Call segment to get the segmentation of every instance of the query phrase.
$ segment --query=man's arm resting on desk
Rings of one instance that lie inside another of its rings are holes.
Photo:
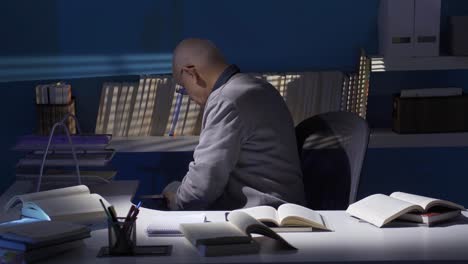
[[[231,172],[237,162],[241,146],[241,133],[239,117],[235,106],[231,103],[225,101],[221,101],[216,104],[207,108],[206,124],[200,136],[200,141],[194,153],[194,161],[190,163],[188,172],[181,183],[171,183],[164,189],[163,193],[168,200],[168,207],[173,210],[181,209],[186,210],[198,210],[207,208],[218,198],[222,195],[229,178]],[[176,190],[174,197],[170,197],[175,188]]]

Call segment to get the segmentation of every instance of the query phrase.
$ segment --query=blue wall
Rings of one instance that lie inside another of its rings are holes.
[[[5,120],[0,139],[0,169],[3,173],[0,183],[0,192],[14,179],[14,165],[21,154],[9,150],[14,143],[16,136],[31,133],[35,126],[35,119],[33,86],[62,79],[70,82],[77,100],[78,114],[85,131],[93,131],[102,82],[108,81],[128,81],[138,79],[138,74],[170,72],[171,52],[177,42],[186,37],[201,37],[211,39],[223,50],[230,61],[237,64],[245,71],[269,71],[332,70],[355,71],[360,48],[364,48],[370,55],[378,52],[377,33],[377,15],[378,1],[372,0],[345,1],[341,0],[316,1],[300,0],[289,1],[279,0],[241,0],[233,2],[210,0],[197,1],[181,0],[98,1],[84,0],[78,1],[56,0],[39,1],[18,0],[0,3],[0,89],[3,101],[0,105],[0,119]],[[459,186],[468,183],[463,174],[468,170],[462,165],[467,156],[464,148],[436,148],[432,149],[370,149],[364,166],[360,196],[376,192],[387,193],[396,190],[406,190],[453,199],[468,204],[468,200],[462,197],[463,190]],[[381,73],[372,75],[368,119],[372,127],[390,127],[391,107],[391,95],[403,88],[458,86],[468,89],[467,71],[439,71],[441,72]],[[182,178],[192,153],[123,154],[116,155],[114,165],[120,172],[118,178],[140,178],[143,183],[140,193],[158,192],[169,179]],[[448,15],[468,15],[468,0],[443,0],[442,34],[445,38]],[[441,175],[452,175],[449,183],[441,184]]]

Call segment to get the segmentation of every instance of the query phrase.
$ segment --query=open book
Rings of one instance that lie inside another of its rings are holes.
[[[15,196],[9,200],[4,209],[6,211],[22,204],[21,212],[23,216],[37,219],[63,221],[76,223],[89,224],[104,222],[106,218],[105,213],[99,201],[101,198],[107,207],[109,204],[104,198],[97,194],[91,194],[87,186],[83,185],[76,186],[40,192],[24,194]]]
[[[375,194],[367,197],[349,206],[346,212],[353,216],[366,221],[378,227],[381,227],[386,224],[397,218],[407,219],[405,214],[410,213],[418,213],[445,212],[465,210],[466,209],[462,206],[449,201],[437,199],[411,194],[400,192],[394,192],[389,196],[381,194]],[[452,216],[458,215],[457,213]]]
[[[246,213],[241,211],[233,211],[228,216],[228,222],[215,222],[184,224],[180,224],[181,231],[184,235],[198,250],[202,256],[218,256],[242,254],[257,253],[260,248],[258,243],[252,238],[251,234],[259,234],[277,240],[284,249],[297,249],[268,227]]]
[[[280,206],[276,209],[270,206],[260,206],[243,209],[235,210],[244,212],[250,215],[259,221],[271,227],[278,232],[286,232],[297,231],[299,232],[310,231],[314,228],[325,230],[331,230],[327,225],[322,215],[308,208],[299,205],[287,203]]]

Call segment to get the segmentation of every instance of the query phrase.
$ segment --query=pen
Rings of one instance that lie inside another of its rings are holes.
[[[118,233],[120,229],[117,225],[113,218],[111,214],[106,208],[102,200],[103,199],[99,199],[100,202],[103,208],[105,213],[106,213],[108,220],[109,221],[111,222],[112,226],[114,229],[115,234],[119,234]]]
[[[104,210],[104,211],[106,214],[108,218],[108,219],[112,219],[112,218],[110,214],[106,208],[102,200],[103,199],[99,199],[100,202]]]
[[[109,206],[108,209],[111,216],[111,218],[114,222],[118,222],[117,215],[115,210],[113,206]]]

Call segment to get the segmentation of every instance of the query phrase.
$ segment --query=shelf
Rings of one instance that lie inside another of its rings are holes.
[[[405,57],[385,58],[380,56],[371,57],[371,71],[374,72],[399,71],[406,71],[429,70],[453,70],[468,69],[468,56],[448,56],[426,57]]]
[[[198,144],[199,136],[178,136],[174,137],[166,136],[149,136],[147,137],[114,137],[111,141],[109,147],[116,150],[116,152],[176,152],[193,151]]]
[[[410,148],[433,147],[463,147],[468,146],[468,133],[444,133],[422,134],[398,134],[388,129],[374,129],[371,133],[369,141],[369,148]],[[178,137],[160,136],[152,136],[150,137],[117,137],[112,140],[109,147],[114,149],[118,152],[190,152],[194,150],[198,143],[198,136],[182,136]]]
[[[442,133],[420,134],[398,134],[388,129],[376,129],[371,132],[369,143],[369,148],[410,148],[433,147],[464,147],[468,146],[468,132],[456,133]]]

